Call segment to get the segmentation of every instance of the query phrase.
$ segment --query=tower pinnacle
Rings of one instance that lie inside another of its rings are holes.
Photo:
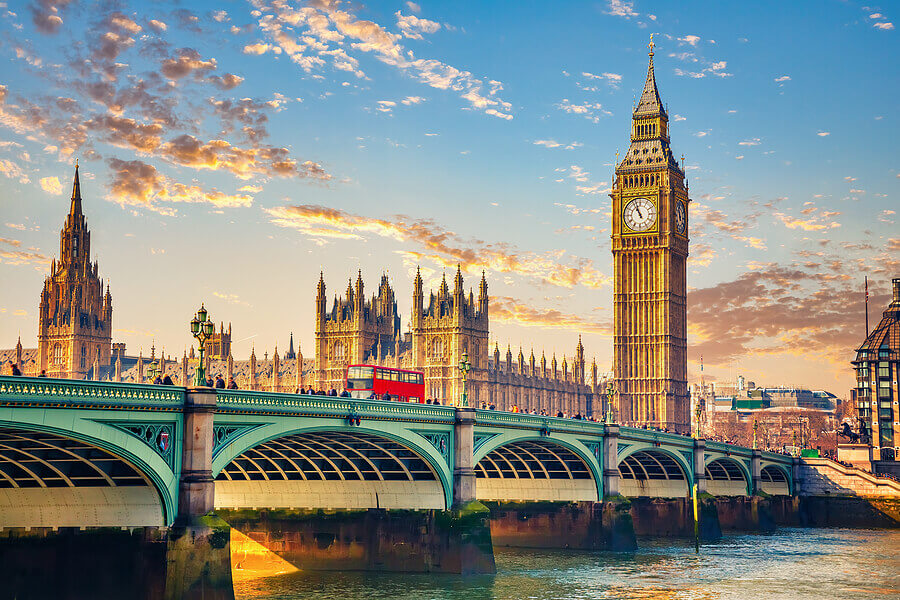
[[[79,173],[79,166],[77,160],[73,182],[73,189],[71,198],[70,215],[72,216],[81,215],[82,213]]]

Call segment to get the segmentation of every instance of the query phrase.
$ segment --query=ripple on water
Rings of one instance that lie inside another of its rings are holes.
[[[659,539],[642,540],[636,553],[557,551],[498,548],[495,552],[498,572],[495,576],[461,577],[451,575],[344,572],[319,573],[305,572],[243,582],[235,586],[239,600],[297,600],[305,598],[324,600],[582,600],[737,600],[762,598],[774,600],[853,600],[900,597],[900,531],[820,529],[783,529],[768,535],[728,535],[718,542],[704,545],[697,556],[691,544],[683,540]]]

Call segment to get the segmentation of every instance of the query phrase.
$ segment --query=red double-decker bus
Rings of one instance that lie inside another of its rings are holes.
[[[350,392],[352,397],[366,399],[371,397],[373,393],[380,399],[386,393],[390,394],[392,400],[423,403],[425,396],[424,376],[423,372],[367,365],[351,365],[347,367],[345,378],[345,388]]]

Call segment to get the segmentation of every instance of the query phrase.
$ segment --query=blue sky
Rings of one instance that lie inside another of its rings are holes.
[[[286,343],[289,330],[311,349],[314,284],[322,268],[330,295],[345,290],[347,278],[362,268],[369,290],[388,271],[406,321],[415,267],[421,265],[428,287],[461,264],[471,286],[485,269],[492,298],[492,336],[498,343],[571,355],[579,332],[603,371],[611,368],[609,184],[616,152],[627,149],[631,107],[645,80],[649,35],[655,34],[657,82],[671,117],[672,148],[684,156],[692,195],[689,318],[691,376],[697,375],[701,354],[709,376],[728,380],[740,372],[761,383],[807,385],[844,395],[852,381],[848,351],[863,338],[862,276],[870,274],[873,323],[886,303],[890,277],[900,276],[896,156],[898,80],[895,6],[856,2],[604,2],[526,3],[297,2],[143,3],[40,0],[0,3],[0,346],[36,345],[36,304],[68,205],[74,159],[80,158],[85,206],[101,276],[112,282],[115,337],[134,351],[153,343],[179,355],[190,342],[185,323],[203,300],[215,319],[234,323],[237,357]]]

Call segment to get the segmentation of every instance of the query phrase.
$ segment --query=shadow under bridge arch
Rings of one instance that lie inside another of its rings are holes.
[[[582,456],[567,446],[547,440],[519,440],[496,447],[482,457],[475,466],[476,484],[476,497],[480,500],[523,501],[598,501],[598,485],[588,464]]]
[[[355,429],[346,431],[310,431],[293,433],[264,441],[244,451],[225,466],[215,479],[215,507],[220,508],[324,508],[347,509],[382,508],[411,509],[446,509],[444,485],[434,467],[409,444]]]
[[[116,527],[161,526],[166,524],[166,515],[157,484],[145,473],[150,471],[145,465],[138,466],[134,456],[130,460],[90,442],[52,431],[3,426],[0,430],[0,527]]]
[[[639,450],[627,456],[621,460],[618,467],[620,476],[619,490],[622,495],[628,497],[683,497],[688,494],[689,482],[681,463],[668,453],[657,450]]]

